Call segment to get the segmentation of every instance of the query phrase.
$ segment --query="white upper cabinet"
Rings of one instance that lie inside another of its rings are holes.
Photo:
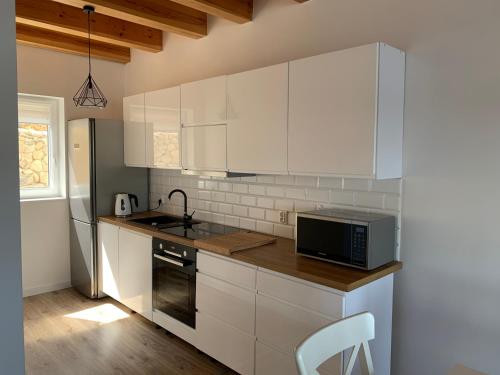
[[[126,166],[143,167],[147,166],[146,159],[146,134],[144,93],[132,96],[126,97],[123,100],[124,122],[124,161]]]
[[[197,126],[183,127],[182,132],[182,167],[185,169],[205,171],[227,171],[226,154],[227,145],[226,140],[226,125],[208,125],[206,126]]]
[[[170,169],[180,169],[180,86],[170,88],[146,93],[145,98],[146,143],[146,154],[148,167]]]
[[[290,62],[288,145],[288,170],[292,174],[337,175],[366,177],[382,179],[402,177],[402,148],[404,91],[405,56],[403,52],[382,43],[368,45]]]
[[[228,127],[228,171],[241,172],[287,174],[287,127],[288,105],[288,63],[282,64],[232,75],[227,77]]]
[[[196,125],[219,124],[226,123],[226,76],[222,76],[189,83],[181,85],[181,121],[183,126],[190,125]]]

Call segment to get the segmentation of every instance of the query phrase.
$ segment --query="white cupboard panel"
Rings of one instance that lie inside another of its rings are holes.
[[[259,270],[257,273],[257,287],[259,293],[266,294],[302,307],[331,317],[335,319],[341,319],[343,316],[343,305],[344,297],[340,295],[333,293],[311,286],[299,281],[294,281]]]
[[[256,354],[255,375],[299,375],[294,355],[285,354],[266,345],[258,341],[256,343]],[[341,375],[341,364],[340,355],[339,355],[327,361],[317,369],[320,375]]]
[[[126,166],[142,167],[146,167],[146,138],[145,113],[144,93],[132,96],[126,97],[123,100],[124,122],[124,161]]]
[[[255,338],[207,314],[201,313],[196,313],[197,335],[197,347],[202,351],[211,356],[232,369],[243,375],[254,375]]]
[[[146,93],[145,98],[146,145],[147,163],[149,167],[171,169],[180,169],[180,86],[170,88]]]
[[[232,75],[227,77],[228,119],[228,167],[229,171],[272,173],[287,174],[287,129],[288,107],[288,63],[282,64]]]
[[[119,228],[120,227],[102,222],[98,224],[98,238],[99,262],[100,284],[102,292],[120,302],[119,283]]]
[[[141,234],[120,228],[119,235],[119,278],[120,302],[150,320],[152,319],[152,238]]]
[[[290,62],[289,135],[289,167],[290,173],[353,175],[370,177],[374,175],[374,158],[377,94],[377,43],[368,46],[364,46],[303,59]]]
[[[182,167],[185,169],[219,171],[224,171],[227,169],[226,160],[226,125],[211,125],[209,126],[204,126],[184,127],[182,130]]]
[[[197,265],[199,272],[208,275],[235,285],[254,290],[256,285],[256,268],[249,267],[233,262],[199,252],[197,256]]]
[[[213,316],[215,316],[220,320],[246,332],[251,335],[254,335],[255,329],[255,292],[244,289],[205,275],[198,272],[196,287],[196,307],[202,313],[208,313]]]
[[[181,85],[181,113],[183,125],[201,125],[221,123],[226,123],[226,76],[222,76],[189,83]]]

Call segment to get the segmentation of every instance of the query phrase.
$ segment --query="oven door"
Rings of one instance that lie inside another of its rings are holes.
[[[153,254],[153,308],[166,314],[195,329],[195,304],[196,282],[196,266],[194,261],[185,259],[173,257],[162,254]]]
[[[346,264],[352,264],[352,243],[351,239],[352,227],[350,223],[335,221],[298,216],[297,219],[297,253]]]

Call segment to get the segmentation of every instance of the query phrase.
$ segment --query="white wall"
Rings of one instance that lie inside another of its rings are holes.
[[[0,374],[6,374],[19,375],[24,374],[23,317],[21,278],[21,256],[19,199],[17,105],[15,46],[15,0],[2,0],[0,5],[0,111],[2,118],[2,123],[0,127],[0,169],[2,173],[0,180],[0,297],[1,304],[0,313]]]
[[[277,63],[296,58],[382,40],[407,51],[405,135],[406,178],[403,189],[403,217],[401,255],[405,267],[396,277],[393,373],[399,375],[444,374],[458,362],[491,374],[500,373],[500,326],[497,321],[500,308],[500,241],[498,226],[500,171],[498,164],[500,157],[500,50],[498,46],[500,3],[496,0],[428,0],[412,1],[390,0],[311,0],[303,4],[288,0],[255,0],[255,21],[240,26],[220,19],[209,19],[209,36],[196,41],[168,34],[163,52],[152,54],[134,51],[131,63],[125,67],[125,91],[128,95],[211,76],[230,73]]]
[[[123,76],[124,66],[120,64],[93,59],[93,75],[109,101],[108,106],[104,109],[81,109],[74,106],[72,98],[88,74],[87,58],[42,49],[17,45],[18,91],[29,94],[63,97],[65,102],[65,120],[89,117],[122,119]],[[23,294],[26,296],[55,290],[70,286],[69,235],[69,214],[67,198],[62,199],[26,201],[21,201],[22,255],[23,279]]]

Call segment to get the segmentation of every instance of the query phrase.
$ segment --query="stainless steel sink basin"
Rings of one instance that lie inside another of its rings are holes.
[[[187,226],[200,223],[200,222],[192,220],[188,221],[183,220],[183,218],[174,216],[166,215],[151,217],[129,220],[135,223],[153,227],[154,228],[161,229],[174,227],[181,226]]]

